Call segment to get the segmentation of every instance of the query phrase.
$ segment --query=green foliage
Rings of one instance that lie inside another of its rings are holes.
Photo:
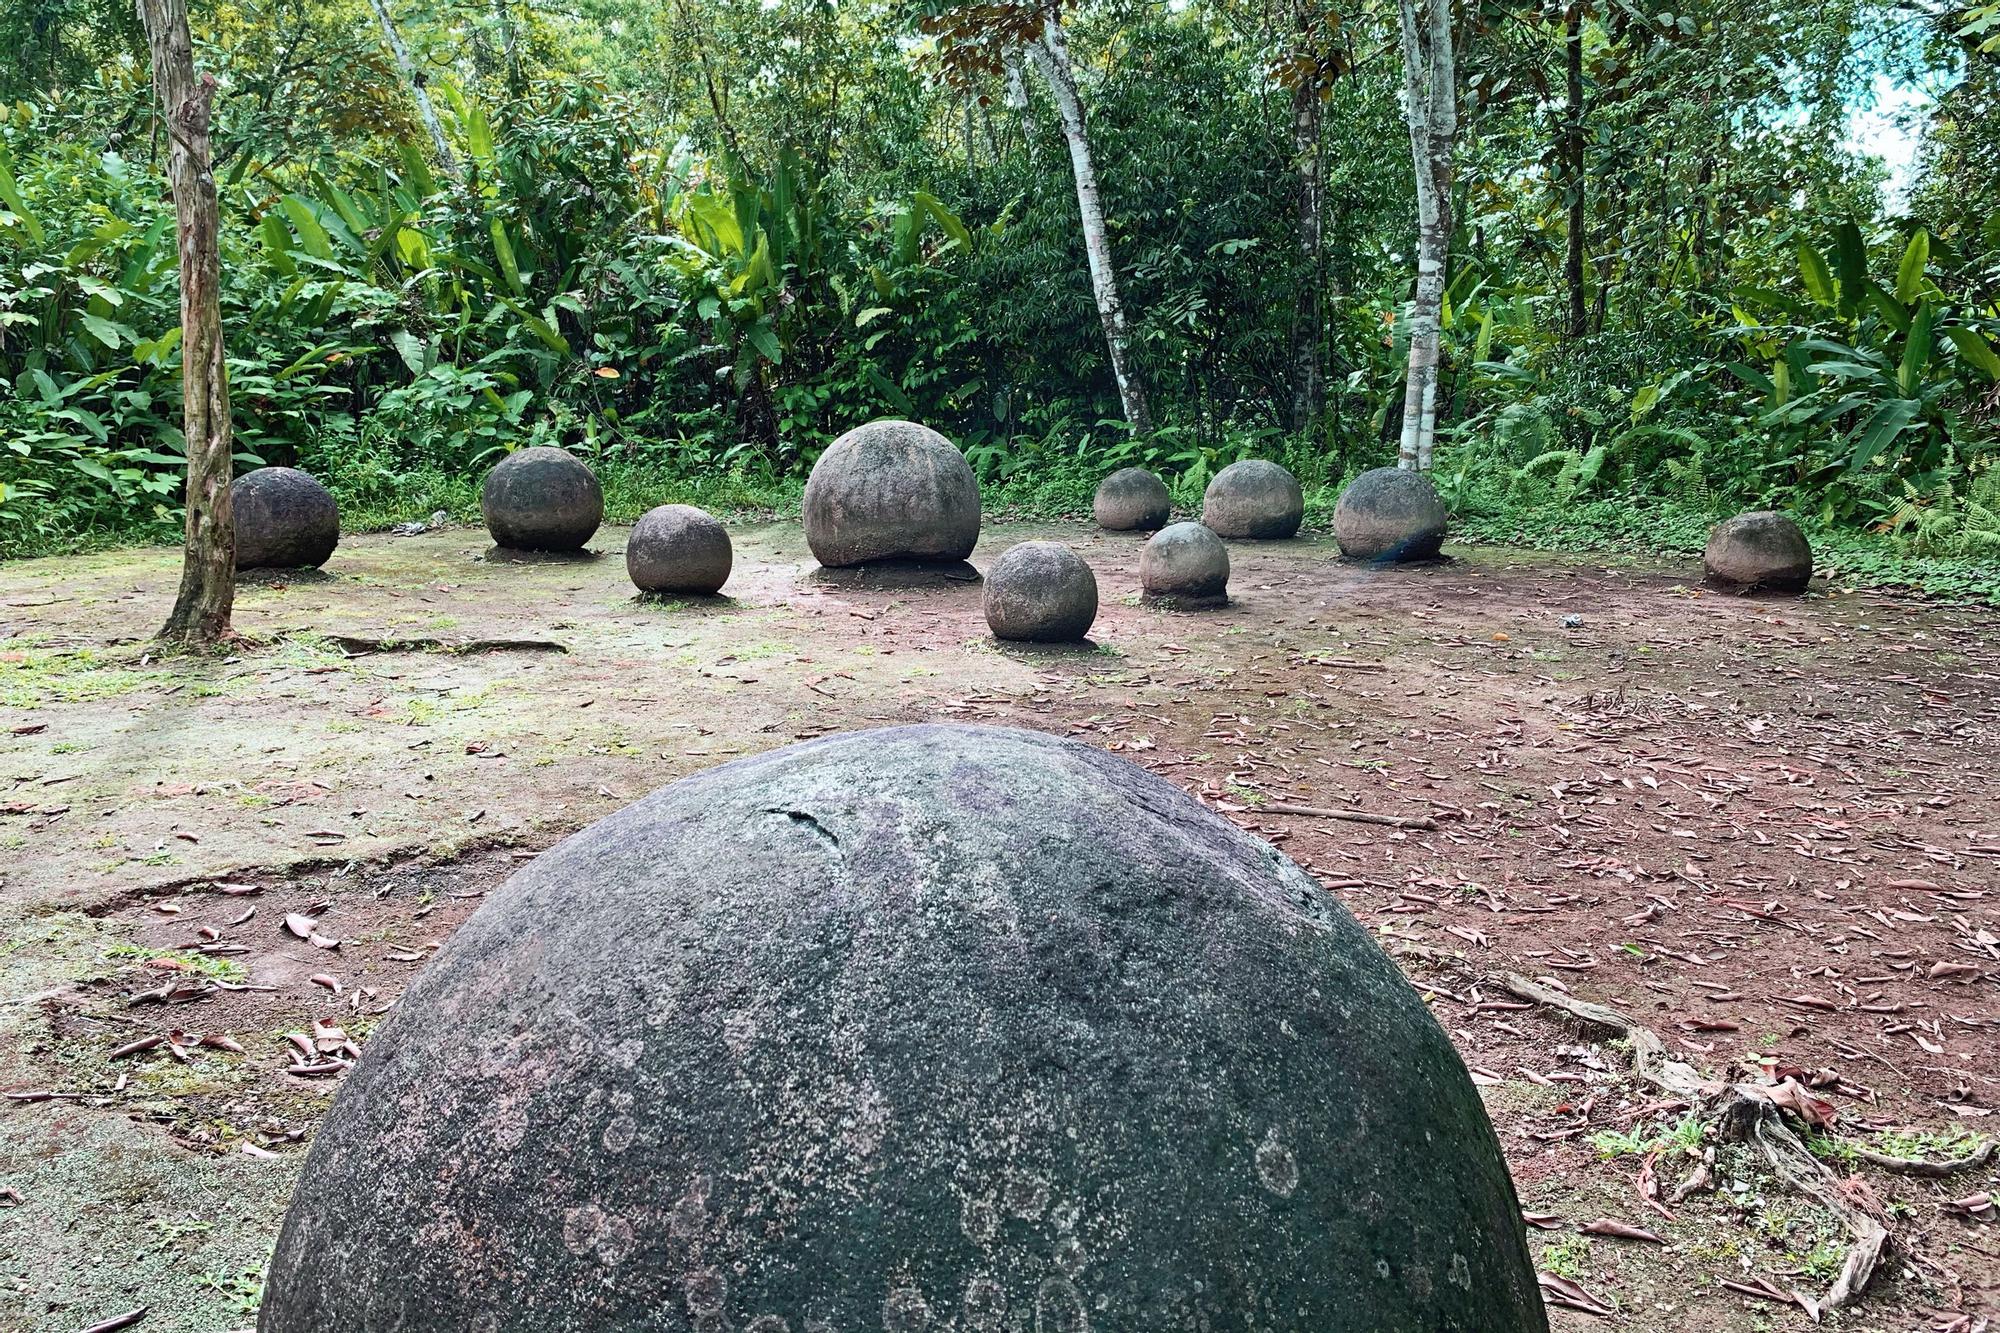
[[[770,5],[396,6],[451,149],[437,154],[365,0],[221,0],[195,9],[201,60],[219,73],[216,137],[229,364],[242,460],[305,465],[334,486],[352,525],[475,511],[478,477],[505,450],[556,442],[591,457],[620,506],[671,490],[785,505],[821,448],[841,430],[881,414],[922,418],[960,441],[995,503],[1081,513],[1097,476],[1133,462],[1161,471],[1187,507],[1218,468],[1247,455],[1286,461],[1322,517],[1339,481],[1393,456],[1409,330],[1412,194],[1389,15],[1221,5],[1066,7],[1115,261],[1157,429],[1138,439],[1125,427],[1084,262],[1069,155],[1047,95],[1031,75],[1017,104],[1001,56],[1039,21],[1032,7]],[[1438,483],[1467,531],[1539,542],[1693,548],[1713,515],[1757,503],[1799,512],[1832,571],[1986,598],[2000,554],[2000,85],[1990,4],[1912,22],[1880,0],[1837,0],[1798,14],[1724,0],[1698,13],[1581,10],[1583,173],[1569,163],[1563,24],[1553,11],[1495,13],[1467,52],[1455,239],[1444,306]],[[142,50],[129,7],[91,0],[0,0],[0,35],[22,59],[0,73],[0,338],[0,551],[17,555],[174,534],[182,468],[174,243]],[[1949,72],[1905,217],[1883,208],[1880,166],[1843,147],[1845,121],[1881,73]],[[1321,167],[1318,258],[1300,251],[1299,168]],[[1316,416],[1293,419],[1296,347],[1325,387]],[[1317,145],[1294,138],[1315,95],[1323,129]],[[1584,269],[1573,284],[1564,263],[1578,219]]]

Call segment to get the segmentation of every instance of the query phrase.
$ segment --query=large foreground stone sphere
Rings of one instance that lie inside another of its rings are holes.
[[[402,1330],[1109,1333],[1389,1333],[1541,1333],[1546,1327],[1512,1184],[1478,1094],[1443,1032],[1370,936],[1297,866],[1160,778],[1083,743],[1004,728],[915,726],[814,740],[691,776],[594,825],[526,866],[454,934],[377,1030],[312,1144],[267,1278],[262,1333]]]
[[[603,492],[591,468],[562,448],[541,446],[512,452],[489,472],[482,490],[482,510],[488,531],[499,546],[524,550],[579,551],[595,533],[603,518]]]
[[[1704,571],[1709,582],[1743,591],[1804,592],[1812,576],[1813,560],[1810,544],[1794,519],[1772,510],[1741,513],[1715,526],[1704,551]]]
[[[984,612],[991,631],[1000,639],[1042,642],[1068,642],[1085,638],[1099,609],[1096,579],[1088,564],[1069,547],[1050,541],[1028,541],[1009,548],[992,565],[985,578]]]
[[[1204,496],[1202,522],[1218,535],[1227,538],[1282,539],[1295,536],[1304,516],[1303,492],[1296,478],[1284,467],[1266,460],[1244,460],[1226,466],[1211,479]]]
[[[1185,606],[1213,606],[1226,602],[1230,564],[1227,548],[1216,534],[1201,523],[1183,522],[1170,525],[1151,538],[1141,550],[1140,572],[1143,595],[1150,600]]]
[[[1436,559],[1447,531],[1447,512],[1431,481],[1420,473],[1391,466],[1367,470],[1351,482],[1337,502],[1333,520],[1334,535],[1343,554],[1353,559],[1384,562]]]
[[[816,461],[804,490],[803,513],[807,544],[822,566],[841,567],[881,560],[964,561],[978,540],[981,514],[977,479],[962,453],[940,434],[914,422],[883,419],[855,428],[836,439]]]
[[[335,499],[320,482],[303,470],[269,465],[237,477],[230,486],[235,537],[235,562],[238,569],[271,568],[316,568],[323,565],[336,548],[340,535],[340,517]]]
[[[1144,468],[1129,467],[1115,471],[1101,481],[1095,493],[1093,505],[1094,518],[1100,527],[1114,531],[1151,530],[1161,528],[1167,521],[1171,512],[1171,498],[1167,487],[1159,477]]]
[[[635,586],[643,592],[708,595],[717,592],[728,578],[733,562],[732,544],[724,526],[704,510],[693,506],[673,504],[656,507],[640,518],[627,541],[626,556],[628,573]]]

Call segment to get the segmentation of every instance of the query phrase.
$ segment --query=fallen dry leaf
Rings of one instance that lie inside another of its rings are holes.
[[[1549,1303],[1601,1317],[1608,1317],[1614,1313],[1614,1309],[1596,1298],[1575,1282],[1545,1271],[1537,1272],[1537,1280]]]
[[[1600,1218],[1584,1225],[1579,1229],[1583,1234],[1596,1235],[1649,1242],[1664,1245],[1667,1241],[1651,1231],[1609,1218]]]

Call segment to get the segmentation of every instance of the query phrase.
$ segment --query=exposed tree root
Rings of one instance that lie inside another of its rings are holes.
[[[1316,806],[1284,803],[1272,803],[1255,807],[1257,812],[1327,818],[1351,822],[1420,830],[1435,830],[1438,826],[1435,820],[1428,817],[1412,817],[1389,815]]]
[[[385,652],[435,651],[458,654],[516,651],[568,653],[568,646],[556,641],[532,639],[477,639],[457,641],[423,637],[415,638],[375,638],[334,634],[321,636],[351,656]]]
[[[1824,1312],[1848,1305],[1862,1293],[1881,1262],[1890,1236],[1872,1208],[1873,1196],[1859,1179],[1842,1180],[1817,1158],[1785,1121],[1771,1088],[1751,1083],[1728,1084],[1705,1079],[1691,1065],[1670,1058],[1658,1034],[1609,1007],[1578,999],[1511,972],[1503,980],[1507,989],[1522,999],[1568,1014],[1582,1024],[1617,1036],[1630,1043],[1635,1071],[1642,1080],[1671,1095],[1699,1105],[1721,1139],[1739,1142],[1757,1150],[1771,1171],[1789,1187],[1816,1200],[1842,1221],[1852,1236],[1840,1275],[1817,1302],[1795,1292],[1794,1297],[1816,1322]],[[1706,1163],[1675,1193],[1678,1198],[1706,1185]]]
[[[2000,1149],[2000,1142],[1988,1140],[1964,1157],[1936,1162],[1877,1153],[1863,1148],[1854,1149],[1858,1158],[1880,1169],[1896,1174],[1939,1179],[1982,1168],[1989,1163]]]

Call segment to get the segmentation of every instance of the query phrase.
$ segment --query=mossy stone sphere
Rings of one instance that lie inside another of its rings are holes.
[[[1098,526],[1111,531],[1150,531],[1164,526],[1171,514],[1171,498],[1167,487],[1159,477],[1144,468],[1129,467],[1115,471],[1101,481],[1094,495],[1093,514]]]
[[[1158,776],[1083,742],[1004,728],[915,725],[799,743],[688,777],[588,828],[523,867],[452,934],[371,1036],[309,1148],[264,1287],[261,1333],[612,1333],[948,1333],[1546,1333],[1516,1194],[1477,1089],[1426,1005],[1362,926],[1297,865]]]
[[[825,566],[837,568],[881,561],[959,562],[970,556],[978,540],[981,517],[978,480],[957,446],[933,430],[910,421],[882,420],[852,429],[834,441],[815,462],[805,488],[802,507],[806,540],[816,560]]]
[[[733,548],[725,526],[705,511],[695,506],[673,504],[654,508],[640,518],[627,541],[626,558],[628,573],[635,587],[648,593],[708,595],[716,593],[726,582],[733,564]]]
[[[1204,496],[1202,522],[1222,538],[1283,540],[1295,536],[1303,520],[1304,504],[1301,486],[1288,469],[1267,460],[1245,460],[1226,466],[1211,479]]]
[[[1184,522],[1169,525],[1150,538],[1140,553],[1141,590],[1146,599],[1171,606],[1204,607],[1226,603],[1230,563],[1227,548],[1216,534],[1202,523]]]
[[[984,612],[992,633],[999,639],[1038,642],[1069,642],[1084,639],[1095,619],[1099,601],[1096,581],[1090,566],[1071,548],[1052,541],[1030,541],[1010,547],[995,561],[984,577]]]
[[[540,446],[512,452],[490,471],[482,489],[482,510],[488,530],[496,544],[511,549],[558,552],[581,550],[598,529],[603,517],[603,495],[598,481],[590,467],[560,447]]]
[[[1765,591],[1796,594],[1806,590],[1813,572],[1813,554],[1808,540],[1794,519],[1774,511],[1755,511],[1739,514],[1715,526],[1704,551],[1705,579],[1718,586],[1745,592]]]
[[[337,504],[329,491],[309,473],[291,467],[269,466],[246,473],[231,483],[231,504],[235,534],[235,562],[238,569],[277,568],[316,568],[322,566],[335,550],[340,537],[340,518]]]
[[[1419,472],[1392,467],[1367,470],[1349,484],[1336,505],[1333,521],[1334,536],[1343,554],[1352,559],[1385,563],[1438,558],[1447,529],[1447,512],[1430,479]]]

